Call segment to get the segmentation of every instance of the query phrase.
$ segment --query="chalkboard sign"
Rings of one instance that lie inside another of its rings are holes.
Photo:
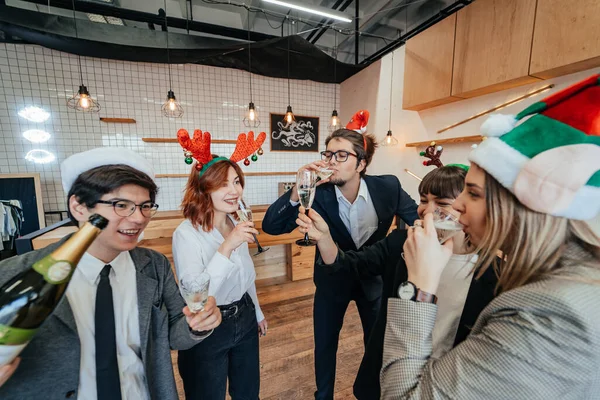
[[[319,141],[319,117],[311,117],[295,115],[296,121],[288,125],[284,121],[284,114],[278,114],[270,113],[271,151],[298,151],[317,152]]]

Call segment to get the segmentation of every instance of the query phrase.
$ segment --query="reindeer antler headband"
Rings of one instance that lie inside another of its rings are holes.
[[[194,130],[193,138],[190,138],[188,131],[184,129],[180,129],[177,134],[178,141],[184,150],[185,162],[189,165],[193,163],[193,159],[197,160],[196,168],[201,176],[210,166],[219,161],[226,160],[230,160],[236,163],[244,159],[244,165],[248,166],[250,162],[247,157],[251,156],[252,161],[258,161],[258,155],[262,155],[263,151],[261,147],[266,138],[266,132],[261,132],[255,140],[254,137],[254,132],[250,131],[247,135],[244,132],[239,135],[237,140],[235,150],[229,158],[223,157],[217,157],[213,158],[210,148],[211,142],[211,136],[209,132],[203,132],[198,129]]]
[[[441,157],[443,151],[443,147],[439,144],[436,148],[435,141],[432,141],[425,151],[420,152],[420,156],[430,159],[423,161],[423,165],[426,166],[434,165],[438,168],[445,166],[441,161],[440,157]],[[468,171],[469,167],[464,164],[449,164],[446,166],[453,166],[461,168]]]

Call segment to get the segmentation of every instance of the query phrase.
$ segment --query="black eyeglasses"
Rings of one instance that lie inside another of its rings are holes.
[[[339,150],[335,152],[327,151],[320,152],[322,160],[328,162],[330,161],[333,156],[337,162],[346,162],[348,159],[349,155],[359,158],[358,155],[347,151],[341,150]]]
[[[152,202],[148,202],[137,205],[133,202],[128,200],[112,200],[106,201],[102,200],[98,200],[97,203],[106,204],[112,205],[116,214],[122,217],[128,217],[134,214],[135,210],[139,207],[141,212],[144,217],[149,218],[155,215],[158,210],[159,205]]]

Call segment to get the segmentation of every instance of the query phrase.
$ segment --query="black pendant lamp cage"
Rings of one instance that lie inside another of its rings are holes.
[[[166,39],[167,62],[168,68],[169,84],[169,88],[166,101],[162,105],[161,109],[163,116],[170,118],[180,118],[183,116],[184,112],[183,108],[177,99],[173,90],[172,89],[172,79],[170,58],[169,39],[169,35],[167,23],[167,5],[165,0],[164,3],[164,13],[165,11],[164,19]]]
[[[243,119],[244,126],[251,128],[255,128],[259,127],[261,122],[259,118],[253,101],[252,80],[252,60],[251,56],[250,25],[250,8],[248,7],[247,29],[248,33],[248,55],[249,77],[249,84],[250,102],[248,106],[244,120]]]
[[[332,133],[340,128],[340,121],[336,107],[337,103],[337,84],[334,84],[334,98],[333,109],[329,125],[328,126],[328,133]],[[337,81],[337,50],[338,52],[337,45],[337,30],[334,29],[335,34],[334,55],[335,60],[334,65],[334,81]]]
[[[392,57],[391,64],[391,71],[390,94],[389,116],[388,125],[388,131],[384,139],[379,143],[383,146],[389,147],[398,145],[398,140],[393,136],[391,128],[392,107],[393,89],[393,84],[394,62],[394,51],[391,52]]]
[[[78,54],[78,66],[80,81],[80,85],[77,93],[70,97],[67,101],[67,107],[79,111],[96,113],[100,111],[101,107],[98,101],[93,99],[90,94],[88,89],[84,83],[83,78],[81,62],[81,58]],[[75,5],[75,1],[72,0],[73,15],[76,40],[78,37],[78,32]]]

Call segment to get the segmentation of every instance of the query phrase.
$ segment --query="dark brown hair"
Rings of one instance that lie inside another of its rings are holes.
[[[455,166],[442,166],[444,167],[437,168],[427,174],[423,179],[419,186],[418,191],[421,196],[431,194],[439,198],[455,199],[459,196],[463,189],[465,184],[465,179],[467,172],[465,169]]]
[[[89,208],[93,208],[101,198],[106,194],[114,191],[125,185],[131,184],[139,186],[148,190],[151,202],[155,202],[158,191],[158,187],[149,175],[125,164],[114,164],[93,168],[80,174],[75,181],[69,191],[67,197],[67,212],[69,217],[72,221],[76,221],[72,214],[68,205],[71,196],[75,196],[78,202]]]
[[[200,176],[198,171],[193,167],[191,171],[187,182],[181,207],[184,217],[190,220],[193,226],[197,229],[200,224],[204,231],[208,232],[213,229],[214,217],[213,205],[210,194],[220,188],[222,183],[226,181],[230,166],[235,169],[243,189],[245,184],[244,175],[240,167],[234,162],[230,160],[221,160],[212,165]],[[213,157],[218,157],[214,154]]]
[[[368,134],[362,134],[353,130],[343,128],[335,131],[326,138],[325,145],[327,146],[331,140],[336,138],[345,139],[351,142],[355,154],[357,154],[357,168],[361,160],[365,160],[366,162],[365,168],[361,171],[360,176],[365,176],[367,168],[371,161],[376,148],[378,147],[375,136]],[[366,150],[365,147],[365,142],[366,144]]]

